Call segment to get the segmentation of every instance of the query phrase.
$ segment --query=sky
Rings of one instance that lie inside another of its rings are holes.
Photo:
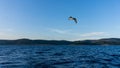
[[[0,39],[17,39],[22,38],[37,39],[56,40],[80,40],[91,39],[110,38],[120,38],[120,0],[0,0]],[[78,22],[77,24],[73,23],[75,22],[73,21],[68,20],[69,15],[74,17],[77,18]]]

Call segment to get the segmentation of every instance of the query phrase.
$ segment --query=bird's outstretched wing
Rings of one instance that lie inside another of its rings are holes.
[[[72,19],[76,22],[74,23],[77,23],[77,19],[75,18]]]

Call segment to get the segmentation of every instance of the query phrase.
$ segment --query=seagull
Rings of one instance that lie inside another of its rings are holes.
[[[70,15],[69,20],[74,20],[74,21],[77,25],[77,19],[71,16]]]

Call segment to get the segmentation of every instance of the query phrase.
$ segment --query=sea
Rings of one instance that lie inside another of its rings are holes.
[[[0,68],[120,68],[120,45],[101,45],[0,45]]]

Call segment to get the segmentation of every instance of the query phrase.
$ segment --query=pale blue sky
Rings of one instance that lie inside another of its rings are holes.
[[[107,38],[111,38],[115,37],[116,38],[120,38],[120,0],[0,0],[0,39],[16,39],[21,38],[40,39],[59,40],[75,40],[92,39]],[[78,20],[78,24],[75,24],[74,21],[69,21],[67,17],[72,16],[77,18]]]

